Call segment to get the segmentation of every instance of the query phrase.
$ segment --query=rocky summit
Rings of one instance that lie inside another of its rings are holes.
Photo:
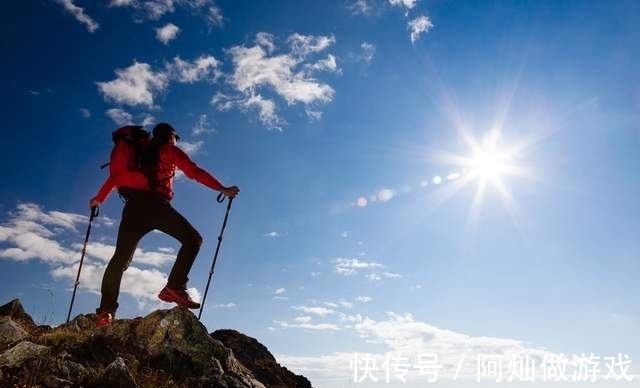
[[[157,310],[144,317],[132,319],[119,319],[99,330],[95,326],[96,314],[79,315],[69,322],[56,327],[37,325],[24,310],[20,301],[16,299],[0,307],[0,387],[38,387],[55,388],[78,387],[91,388],[204,387],[240,388],[312,388],[310,381],[279,365],[267,348],[252,338],[233,330],[219,330],[209,334],[204,326],[191,311],[177,307],[169,310]]]

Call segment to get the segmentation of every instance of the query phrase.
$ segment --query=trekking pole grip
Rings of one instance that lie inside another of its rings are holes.
[[[91,221],[96,217],[99,215],[99,207],[97,206],[93,206],[92,208],[91,206],[91,210],[90,221]]]

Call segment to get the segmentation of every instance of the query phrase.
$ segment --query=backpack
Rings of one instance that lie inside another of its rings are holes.
[[[148,190],[148,181],[143,166],[144,152],[151,139],[150,132],[145,130],[143,126],[128,125],[117,129],[112,134],[112,139],[114,143],[110,156],[110,161],[100,167],[103,168],[109,166],[110,175],[114,180],[117,188],[126,187],[137,189]]]

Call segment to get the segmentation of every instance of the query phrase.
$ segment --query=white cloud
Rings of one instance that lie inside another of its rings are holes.
[[[148,64],[144,63],[134,62],[134,64],[125,69],[119,69],[115,71],[117,78],[114,80],[106,82],[97,82],[99,90],[107,100],[111,100],[117,103],[133,106],[141,105],[152,106],[154,99],[154,93],[165,90],[168,84],[168,78],[166,74],[162,72],[153,72]]]
[[[153,303],[157,301],[157,294],[166,283],[166,274],[156,269],[141,269],[131,265],[123,274],[120,292],[125,293],[138,300],[140,307],[148,303]],[[83,265],[80,278],[80,287],[94,293],[99,294],[104,270],[104,266],[85,262]],[[54,279],[75,279],[78,269],[77,265],[58,267],[52,269],[51,274]],[[189,289],[191,295],[195,300],[199,300],[199,293],[194,289]]]
[[[221,12],[220,8],[219,8],[215,6],[211,6],[208,10],[206,18],[209,24],[213,26],[222,27],[224,26],[224,18]]]
[[[46,211],[39,205],[32,203],[22,203],[17,205],[0,224],[0,259],[18,261],[38,260],[45,263],[51,267],[51,276],[55,279],[68,279],[70,284],[77,275],[79,262],[83,245],[82,237],[89,224],[89,217],[77,214],[58,211]],[[124,273],[121,292],[137,299],[139,307],[144,307],[147,303],[156,303],[158,291],[166,284],[167,274],[158,269],[167,266],[175,261],[175,252],[168,250],[148,251],[138,248],[135,252],[131,266]],[[93,231],[88,242],[80,278],[80,288],[98,294],[105,266],[113,254],[115,247],[101,242],[97,233],[102,226],[114,224],[112,219],[101,216],[93,220]],[[199,295],[197,290],[189,289],[192,296],[197,299]],[[138,265],[148,265],[156,268],[142,269]]]
[[[345,300],[341,300],[337,303],[339,303],[339,305],[345,308],[349,309],[353,307],[353,305],[352,303]]]
[[[305,68],[312,71],[326,71],[341,74],[342,70],[338,67],[335,56],[329,54],[326,59],[320,60],[315,63],[306,65]]]
[[[83,118],[90,118],[91,116],[91,111],[85,108],[81,108],[80,111]]]
[[[132,119],[133,119],[132,115],[121,109],[117,108],[111,108],[113,109],[108,109],[105,113],[108,117],[112,119],[117,125],[123,126],[128,124],[132,124]]]
[[[229,309],[237,307],[236,306],[236,304],[232,302],[228,303],[222,304],[216,304],[212,307],[217,308]]]
[[[155,117],[147,113],[143,115],[145,116],[144,117],[142,121],[141,125],[146,126],[151,126],[154,122],[155,124],[156,120]]]
[[[171,41],[175,39],[181,30],[173,23],[169,23],[164,26],[156,29],[156,36],[159,41],[166,45]]]
[[[353,14],[360,14],[369,15],[372,11],[372,7],[369,1],[370,0],[356,0],[356,1],[349,5],[348,8],[351,12]]]
[[[216,130],[212,128],[210,123],[208,119],[208,115],[206,114],[202,114],[198,119],[193,129],[192,128],[192,133],[194,136],[198,136],[207,133],[212,133],[216,132]]]
[[[240,91],[250,96],[261,87],[269,87],[286,100],[288,104],[293,104],[298,102],[309,103],[316,101],[329,101],[333,95],[333,90],[328,85],[318,83],[311,79],[306,78],[304,73],[295,73],[295,68],[300,62],[293,57],[288,55],[269,57],[262,47],[256,46],[249,48],[236,46],[229,51],[233,58],[235,70],[231,78],[232,84]]]
[[[10,213],[9,219],[0,224],[0,241],[9,247],[0,249],[0,258],[18,261],[39,260],[48,263],[64,263],[69,264],[75,262],[79,255],[78,251],[62,245],[54,238],[59,235],[70,232],[76,234],[81,223],[88,222],[88,217],[76,214],[65,213],[57,211],[50,211],[46,212],[38,205],[31,203],[22,203],[17,205],[15,210]]]
[[[429,17],[423,15],[412,20],[407,24],[411,32],[410,36],[412,44],[419,38],[420,34],[430,31],[433,27],[433,23],[431,21]]]
[[[286,289],[284,288],[279,288],[274,291],[275,296],[276,295],[281,295],[285,293],[286,291]]]
[[[143,8],[147,11],[149,18],[153,20],[157,20],[165,14],[168,13],[172,13],[175,11],[174,2],[173,0],[147,0],[142,3]]]
[[[275,38],[272,34],[263,32],[260,32],[256,34],[256,36],[255,43],[259,46],[265,49],[268,54],[272,54],[274,51],[276,47],[274,42]]]
[[[364,296],[360,296],[355,298],[356,301],[362,303],[367,303],[372,301],[373,299],[370,297]]]
[[[417,3],[417,0],[389,0],[389,3],[393,6],[397,6],[406,8],[408,10],[413,9]]]
[[[223,18],[220,9],[216,7],[213,0],[111,0],[108,6],[121,7],[131,7],[143,13],[147,19],[154,20],[158,20],[167,14],[170,14],[176,11],[176,7],[181,7],[188,8],[203,17],[209,25],[222,26]]]
[[[153,107],[155,94],[164,92],[172,81],[184,83],[192,83],[204,80],[214,81],[219,75],[218,69],[219,63],[213,56],[202,56],[192,61],[185,61],[178,57],[174,58],[172,62],[167,63],[164,70],[156,71],[152,70],[150,64],[137,62],[125,69],[119,69],[115,71],[117,78],[107,82],[96,82],[98,88],[106,100],[121,104],[132,106],[140,105]]]
[[[305,112],[310,119],[318,121],[322,118],[322,112],[318,110],[313,109],[306,107],[305,110]]]
[[[349,343],[349,347],[340,351],[315,357],[302,357],[283,355],[275,355],[279,362],[290,369],[295,370],[320,385],[336,378],[353,378],[353,362],[356,355],[361,359],[368,353],[371,360],[375,359],[378,365],[383,363],[389,357],[397,357],[401,354],[409,365],[419,366],[420,355],[429,354],[437,354],[437,365],[442,367],[438,372],[438,381],[452,379],[463,356],[465,362],[461,364],[459,379],[471,379],[475,382],[479,357],[486,355],[503,358],[504,373],[508,379],[507,368],[514,357],[523,357],[527,355],[536,360],[536,366],[539,366],[545,355],[558,357],[559,354],[549,352],[545,348],[526,345],[524,341],[496,337],[472,336],[436,327],[416,319],[410,314],[401,314],[390,312],[384,320],[377,320],[359,315],[340,315],[340,321],[347,325],[341,326],[330,323],[322,323],[323,330],[351,330],[364,341],[360,346]],[[278,322],[281,328],[309,329],[315,326],[311,319],[297,319],[291,322]],[[420,376],[419,368],[411,368],[406,377],[408,381],[425,381],[425,376]]]
[[[366,278],[371,281],[381,281],[382,279],[391,278],[402,278],[402,275],[388,272],[384,272],[378,273],[379,272],[374,272],[366,275]]]
[[[276,103],[274,99],[263,97],[262,92],[274,93],[289,105],[301,103],[307,106],[320,103],[327,103],[333,99],[334,91],[328,84],[323,83],[312,77],[312,73],[319,71],[340,72],[334,57],[330,53],[324,60],[312,61],[307,57],[325,50],[335,42],[335,38],[326,36],[305,36],[293,33],[287,40],[290,50],[287,54],[274,55],[276,48],[273,35],[259,32],[256,36],[256,45],[252,47],[235,46],[228,50],[235,68],[227,80],[241,95],[229,96],[218,92],[211,102],[220,110],[235,108],[245,110],[257,108],[261,122],[271,129],[280,129],[286,122],[276,114]],[[319,112],[313,109],[305,109],[309,116],[319,118]]]
[[[266,233],[263,235],[266,237],[280,237],[280,234],[278,232],[274,231]]]
[[[111,3],[110,1],[109,6],[120,7],[126,6],[130,6],[137,2],[139,0],[111,0]]]
[[[298,306],[292,306],[293,309],[296,310],[311,314],[314,314],[323,317],[335,313],[335,310],[323,307],[318,307]]]
[[[192,156],[198,153],[202,149],[204,145],[204,141],[188,142],[182,141],[182,139],[179,143],[179,147],[186,153],[190,156]]]
[[[371,262],[367,262],[356,259],[338,258],[332,261],[335,265],[334,271],[341,275],[353,275],[357,274],[359,270],[366,269],[379,268],[383,266],[379,263]]]
[[[302,319],[304,320],[291,322],[285,321],[277,321],[278,325],[283,329],[300,329],[318,331],[336,331],[340,330],[339,326],[329,323],[313,323],[308,320]]]
[[[191,62],[182,60],[181,58],[177,57],[172,62],[167,65],[167,72],[170,79],[183,83],[192,83],[207,79],[214,81],[220,74],[218,70],[219,65],[219,61],[212,56],[202,56]]]
[[[58,0],[58,4],[59,3],[80,22],[85,25],[88,31],[92,33],[96,31],[99,27],[99,24],[96,22],[89,16],[85,14],[84,9],[75,5],[72,0]]]
[[[362,52],[362,56],[363,60],[367,62],[371,62],[375,53],[376,47],[376,46],[370,43],[366,42],[365,42],[361,44]]]
[[[290,46],[292,54],[305,59],[309,54],[323,51],[333,44],[336,39],[332,36],[319,36],[303,35],[296,33],[290,36],[287,40]]]

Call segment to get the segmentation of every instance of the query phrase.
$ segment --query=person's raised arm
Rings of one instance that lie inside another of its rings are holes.
[[[187,177],[196,181],[214,190],[218,191],[231,198],[235,197],[239,192],[239,188],[236,186],[225,186],[215,178],[212,174],[200,167],[190,159],[188,155],[177,146],[171,146],[171,159],[179,169],[183,171]]]

